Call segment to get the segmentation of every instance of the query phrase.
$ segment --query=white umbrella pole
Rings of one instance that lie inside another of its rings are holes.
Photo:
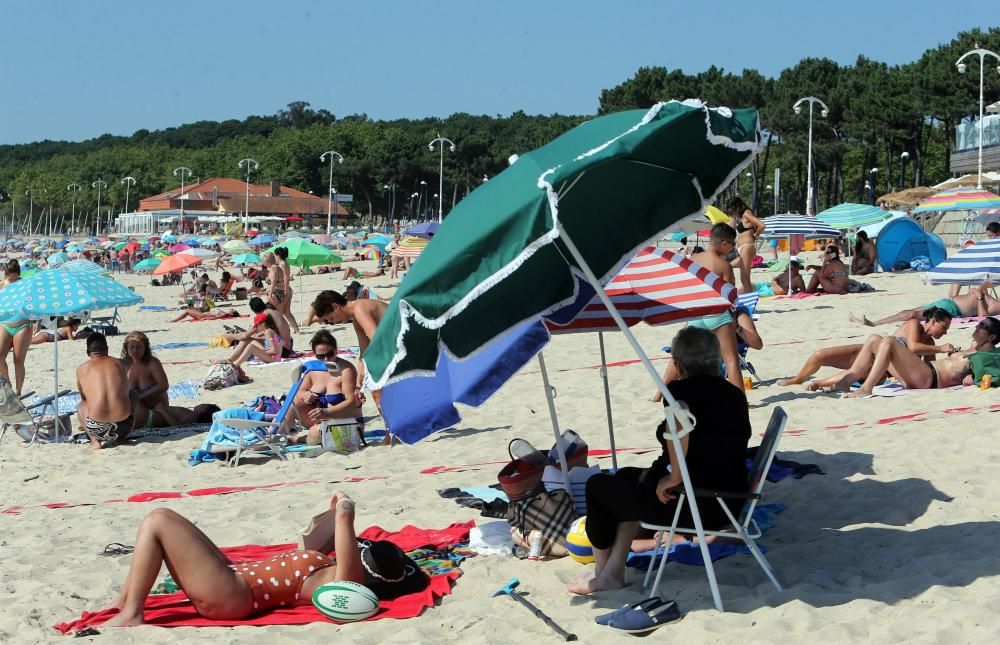
[[[715,606],[719,611],[723,611],[723,605],[706,540],[697,500],[686,463],[678,429],[678,421],[687,434],[694,429],[686,416],[675,416],[675,412],[680,409],[675,399],[637,340],[604,290],[600,282],[561,224],[557,223],[559,238],[576,261],[580,270],[595,289],[598,296],[626,338],[666,401],[667,405],[664,409],[664,414],[676,455],[693,522]]]
[[[609,442],[611,451],[612,463],[613,468],[617,471],[618,467],[612,414],[605,349],[603,336],[603,332],[599,332],[598,336],[601,360],[600,374],[602,378],[604,393],[609,434]]]
[[[539,352],[538,357],[546,398],[553,429],[558,456],[567,493],[572,497],[572,491],[570,485],[569,469],[561,439],[562,434],[560,430],[551,389],[545,364],[543,352]]]
[[[53,441],[57,442],[61,441],[61,428],[59,410],[59,359],[58,350],[59,336],[58,317],[56,320],[54,332],[54,398],[53,404],[54,416],[54,421],[53,425],[54,431],[54,437]]]

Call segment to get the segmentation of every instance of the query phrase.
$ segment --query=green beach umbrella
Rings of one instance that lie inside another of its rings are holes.
[[[286,248],[289,254],[287,260],[290,265],[308,268],[315,266],[327,265],[342,262],[341,258],[323,246],[301,238],[290,238],[272,247],[267,252],[273,253],[276,248]]]
[[[522,322],[536,319],[572,301],[584,273],[567,245],[572,242],[602,285],[612,278],[637,250],[677,220],[703,211],[758,150],[760,135],[756,110],[748,109],[709,108],[696,101],[670,102],[649,109],[613,113],[584,123],[537,150],[512,159],[510,167],[475,190],[449,214],[395,294],[364,357],[368,384],[375,389],[408,374],[434,372],[440,352],[446,349],[453,357],[464,358]]]
[[[249,253],[254,249],[241,240],[229,240],[222,245],[223,250],[231,254],[236,254]]]
[[[134,271],[150,271],[154,270],[161,264],[161,260],[157,258],[147,258],[134,265],[133,268]]]
[[[853,203],[843,203],[823,211],[816,216],[817,220],[837,229],[853,229],[883,221],[891,216],[889,212],[877,206]]]

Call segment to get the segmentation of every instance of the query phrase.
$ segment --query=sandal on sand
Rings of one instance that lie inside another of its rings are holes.
[[[612,617],[606,625],[622,632],[636,634],[654,630],[663,625],[681,618],[681,612],[674,601],[664,601],[658,598],[652,598],[657,602],[651,603],[642,603]]]
[[[122,543],[111,543],[106,546],[103,551],[99,553],[99,555],[106,556],[118,556],[132,554],[134,550],[133,546],[121,544]]]
[[[627,604],[612,612],[606,613],[595,617],[595,623],[602,625],[608,625],[617,617],[634,610],[644,610],[648,607],[654,606],[661,603],[659,597],[651,597],[632,605]]]

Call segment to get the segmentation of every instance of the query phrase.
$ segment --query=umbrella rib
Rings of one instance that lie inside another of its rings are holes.
[[[558,192],[557,195],[559,199],[562,199],[577,183],[586,173],[586,171],[583,171],[574,178],[568,187],[567,187],[565,182]]]

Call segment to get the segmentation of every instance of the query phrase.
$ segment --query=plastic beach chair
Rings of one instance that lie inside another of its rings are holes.
[[[107,316],[90,316],[89,323],[91,329],[109,335],[117,335],[117,324],[121,322],[121,318],[117,306],[111,315]]]
[[[55,420],[51,418],[46,419],[40,415],[33,414],[53,402],[57,396],[62,397],[72,392],[66,389],[55,395],[47,396],[30,405],[25,405],[25,400],[34,393],[29,392],[18,397],[10,383],[0,374],[0,426],[0,439],[2,439],[9,427],[22,428],[31,428],[31,438],[29,443],[34,442],[40,433],[43,437],[50,431],[54,431],[56,426]],[[62,419],[59,425],[69,422]],[[66,418],[71,415],[61,415]]]
[[[249,452],[260,455],[263,451],[247,447],[245,441],[247,432],[252,433],[260,443],[281,460],[286,460],[289,451],[282,443],[283,437],[281,431],[291,420],[288,416],[292,411],[294,399],[298,392],[304,375],[311,371],[326,371],[327,367],[324,361],[312,360],[296,366],[292,372],[292,385],[279,410],[272,419],[258,420],[228,418],[219,419],[219,423],[240,432],[235,451],[235,455],[227,461],[227,465],[236,467],[244,453]],[[230,452],[233,448],[226,446],[225,451]]]
[[[695,488],[694,493],[699,500],[716,499],[733,527],[721,530],[704,530],[704,535],[741,539],[777,590],[781,591],[782,587],[776,577],[770,564],[756,543],[762,532],[753,517],[753,512],[762,498],[762,491],[768,471],[773,461],[779,441],[787,422],[787,415],[781,406],[775,408],[748,475],[749,492],[734,492],[718,491]],[[644,578],[644,587],[649,587],[650,578],[654,569],[661,544],[671,545],[675,534],[696,535],[694,528],[683,528],[677,526],[685,500],[684,489],[679,489],[676,509],[671,526],[658,525],[645,522],[640,523],[642,528],[655,531],[655,545],[652,558]],[[746,503],[738,520],[733,515],[723,499],[745,499]],[[667,560],[665,549],[649,597],[656,596]],[[664,532],[668,537],[663,541]]]
[[[755,321],[760,318],[756,313],[756,308],[758,304],[760,296],[756,293],[748,293],[737,296],[736,309],[747,313]],[[759,385],[763,382],[757,373],[753,365],[747,359],[747,355],[750,348],[746,343],[740,341],[738,344],[738,356],[740,364],[742,370],[749,372]]]

